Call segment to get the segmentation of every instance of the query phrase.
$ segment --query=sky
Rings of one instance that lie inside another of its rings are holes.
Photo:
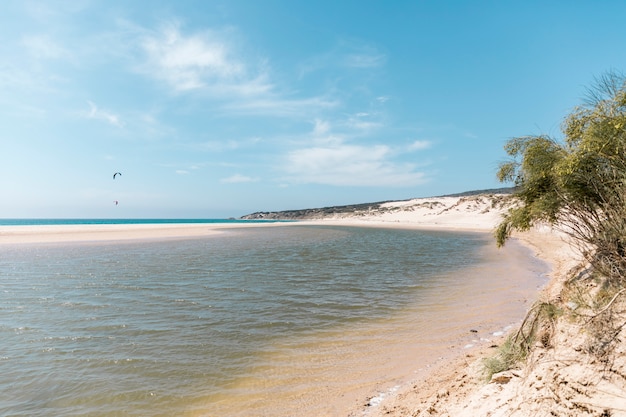
[[[539,134],[561,137],[560,125],[568,113],[583,102],[588,87],[607,71],[626,72],[626,1],[475,1],[269,0],[137,1],[93,0],[50,1],[6,0],[0,6],[0,218],[229,218],[254,212],[310,208],[425,197],[507,186],[496,181],[497,166],[507,158],[502,146],[512,137]]]

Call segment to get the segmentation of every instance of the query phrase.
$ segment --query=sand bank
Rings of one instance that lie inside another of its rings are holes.
[[[193,238],[209,236],[222,232],[226,228],[250,227],[254,226],[258,227],[262,224],[252,223],[211,223],[177,224],[115,224],[93,225],[58,225],[16,226],[0,226],[0,244],[46,243],[69,242],[89,242],[135,240],[185,238]],[[281,223],[269,223],[264,225],[276,225]]]

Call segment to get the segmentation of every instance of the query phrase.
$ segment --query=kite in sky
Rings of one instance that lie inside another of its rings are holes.
[[[121,172],[115,172],[113,175],[113,179],[115,179],[117,175],[121,176],[122,175]],[[114,200],[115,205],[117,206],[119,202],[118,200]]]

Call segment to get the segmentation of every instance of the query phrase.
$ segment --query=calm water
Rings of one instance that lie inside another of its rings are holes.
[[[473,342],[467,326],[474,326],[486,335],[521,318],[528,298],[532,297],[546,269],[515,243],[495,255],[490,235],[359,228],[287,226],[232,229],[221,235],[199,239],[112,243],[0,245],[0,416],[303,416],[341,415],[366,393],[385,392],[408,373],[441,356],[441,351]]]

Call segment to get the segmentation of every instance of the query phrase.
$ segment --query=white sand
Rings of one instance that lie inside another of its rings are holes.
[[[229,224],[225,223],[219,224],[127,224],[121,225],[117,224],[105,225],[48,225],[26,226],[0,226],[0,244],[46,243],[65,242],[87,242],[129,240],[162,239],[200,237],[213,235],[226,228],[231,228],[251,226],[258,226],[259,223],[242,224],[238,223]]]
[[[367,210],[348,215],[340,214],[313,221],[313,223],[392,227],[409,228],[461,230],[473,231],[492,232],[510,206],[506,202],[506,196],[498,195],[481,195],[465,197],[438,197],[414,199],[411,200],[385,203],[378,209]]]

